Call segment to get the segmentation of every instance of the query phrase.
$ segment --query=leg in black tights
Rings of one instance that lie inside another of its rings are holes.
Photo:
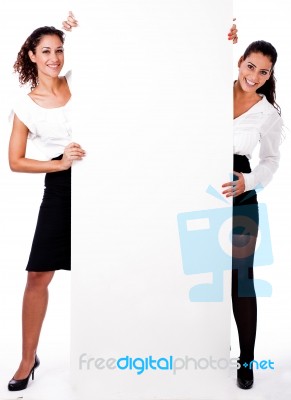
[[[232,297],[233,311],[238,331],[240,348],[240,361],[241,367],[238,371],[238,377],[245,379],[253,379],[253,373],[252,369],[241,366],[245,363],[249,364],[254,358],[254,350],[256,334],[257,314],[257,308],[256,297],[253,278],[253,268],[254,254],[257,236],[241,234],[233,234],[233,249],[232,272]]]

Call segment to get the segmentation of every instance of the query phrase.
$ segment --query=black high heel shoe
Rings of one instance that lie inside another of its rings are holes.
[[[251,389],[253,385],[253,379],[249,380],[248,380],[241,378],[238,377],[237,380],[237,385],[239,388],[247,390],[247,389]]]
[[[31,370],[27,378],[19,380],[11,379],[8,384],[8,390],[11,391],[18,391],[23,390],[27,388],[30,377],[31,376],[32,376],[32,380],[34,380],[34,372],[36,368],[40,365],[40,361],[37,355],[35,357],[35,361],[34,365]]]
[[[254,382],[253,371],[252,369],[242,369],[243,365],[243,363],[241,367],[241,368],[237,370],[237,385],[239,388],[247,390],[252,388]]]

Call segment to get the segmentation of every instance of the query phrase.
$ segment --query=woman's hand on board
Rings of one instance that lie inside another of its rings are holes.
[[[232,40],[234,45],[235,44],[238,42],[238,38],[237,34],[238,30],[236,25],[234,22],[228,34],[228,40]],[[233,21],[236,21],[236,18],[233,18]]]
[[[72,12],[73,11],[69,11],[69,12],[68,16],[66,20],[62,22],[62,29],[66,30],[67,31],[71,31],[73,27],[77,27],[78,26],[78,22]]]
[[[60,161],[63,169],[65,170],[70,168],[73,162],[74,161],[78,160],[82,160],[86,153],[78,143],[73,142],[71,143],[65,147],[62,159]]]
[[[245,182],[243,174],[234,171],[233,174],[239,179],[229,182],[225,183],[221,186],[226,189],[221,193],[223,194],[227,197],[235,197],[245,192]]]

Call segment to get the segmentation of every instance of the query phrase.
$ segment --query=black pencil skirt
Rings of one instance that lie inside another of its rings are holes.
[[[251,190],[245,192],[240,195],[233,198],[233,234],[243,234],[248,235],[257,236],[259,223],[259,211],[256,190]],[[235,154],[234,157],[234,164],[233,162],[234,171],[242,173],[250,173],[251,169],[249,161],[246,156],[238,155]],[[235,176],[234,179],[238,179]]]
[[[30,254],[26,270],[38,272],[53,271],[62,269],[67,270],[71,270],[71,168],[67,170],[59,172],[47,173],[45,176],[45,186],[43,198],[41,203]],[[53,159],[61,159],[63,155],[55,158]]]

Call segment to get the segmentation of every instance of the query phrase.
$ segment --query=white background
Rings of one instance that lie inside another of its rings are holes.
[[[33,1],[14,1],[1,6],[2,26],[3,32],[1,36],[0,83],[1,87],[0,132],[1,208],[0,213],[2,229],[0,235],[1,246],[0,263],[2,270],[0,288],[1,297],[0,308],[1,331],[0,358],[0,369],[1,381],[0,398],[17,398],[5,390],[6,384],[11,377],[18,361],[21,348],[20,322],[22,293],[25,281],[24,268],[34,229],[37,212],[42,193],[43,176],[33,176],[10,173],[7,163],[7,148],[10,128],[6,119],[15,94],[18,89],[11,72],[15,57],[24,39],[36,27],[46,24],[58,25],[71,6],[64,2],[50,2],[50,7],[44,7],[41,3]],[[271,267],[261,267],[256,270],[256,275],[273,283],[273,296],[269,299],[258,299],[259,313],[257,344],[257,358],[272,358],[276,363],[276,373],[261,372],[257,374],[256,384],[251,393],[242,393],[235,388],[230,398],[285,399],[290,398],[290,346],[289,342],[290,330],[289,312],[290,296],[289,284],[290,280],[288,227],[290,215],[288,208],[291,199],[286,171],[290,169],[289,153],[290,149],[290,133],[288,129],[282,147],[282,159],[280,168],[273,181],[258,198],[268,205],[275,261]],[[46,361],[36,375],[36,382],[23,394],[25,398],[59,398],[63,400],[71,398],[68,386],[68,358],[70,341],[69,312],[70,283],[67,273],[61,272],[56,276],[51,288],[51,299],[41,341],[40,352]],[[291,126],[291,115],[289,108],[290,82],[288,78],[291,65],[288,35],[288,1],[236,1],[234,14],[238,19],[240,43],[234,47],[234,79],[236,75],[235,64],[249,42],[258,39],[270,40],[278,50],[279,56],[276,72],[278,83],[278,93],[277,100],[282,108],[282,112],[287,128]],[[212,18],[219,18],[218,14],[212,15],[210,10],[208,23],[201,22],[201,43],[208,36]],[[233,356],[237,355],[236,330],[232,330],[232,348]],[[218,59],[209,54],[208,62],[217,68]],[[91,39],[88,59],[96,59]],[[42,383],[38,382],[37,376],[42,376]],[[67,44],[68,51],[71,45],[68,37]],[[82,13],[83,4],[77,4]],[[95,21],[92,15],[91,24]],[[44,390],[43,382],[47,382]],[[34,149],[28,149],[34,154]]]

